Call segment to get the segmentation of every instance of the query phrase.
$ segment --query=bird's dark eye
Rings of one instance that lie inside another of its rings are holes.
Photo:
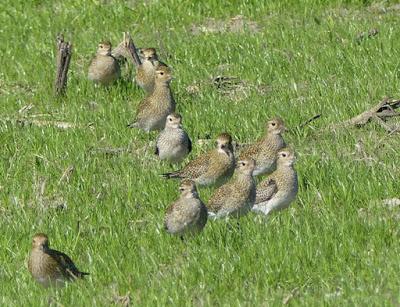
[[[172,118],[169,118],[169,121],[172,121]]]
[[[272,125],[273,126],[275,126],[277,124],[273,122]]]
[[[281,155],[282,157],[286,157],[288,155],[286,153],[282,153]]]
[[[182,186],[180,189],[179,187],[179,191],[181,191],[181,192],[185,190]]]
[[[242,162],[241,165],[244,166],[247,164],[244,162]]]
[[[164,75],[164,73],[162,72],[160,72],[160,75]]]

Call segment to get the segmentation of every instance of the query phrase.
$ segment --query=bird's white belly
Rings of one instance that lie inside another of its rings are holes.
[[[277,195],[268,201],[262,202],[254,205],[252,209],[252,211],[260,213],[267,215],[272,211],[275,210],[282,210],[287,208],[294,199],[296,194],[295,193],[291,193],[291,195],[284,197]]]
[[[271,172],[271,166],[261,165],[256,165],[258,166],[254,169],[253,174],[253,176],[256,176]]]
[[[166,159],[171,161],[172,162],[178,162],[182,160],[186,154],[187,153],[187,149],[180,145],[178,145],[171,148],[160,149],[159,157],[163,160]]]

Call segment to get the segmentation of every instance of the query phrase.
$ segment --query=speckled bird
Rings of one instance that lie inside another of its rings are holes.
[[[256,166],[253,175],[255,176],[259,175],[272,173],[276,168],[276,160],[278,151],[286,146],[286,145],[281,134],[286,130],[282,119],[278,118],[273,118],[267,122],[267,132],[264,138],[263,138],[257,142],[246,147],[240,152],[239,156],[239,160],[248,159],[254,159],[256,162]]]
[[[88,79],[96,83],[102,85],[107,86],[111,84],[117,80],[120,76],[120,69],[119,65],[117,61],[111,54],[111,47],[112,49],[111,42],[105,41],[100,43],[99,43],[97,52],[95,56],[92,60],[89,66],[88,71]]]
[[[294,168],[295,158],[295,154],[293,150],[288,148],[285,148],[278,152],[277,169],[271,175],[257,186],[256,200],[252,210],[257,213],[267,215],[274,210],[281,210],[287,208],[296,198],[298,191],[298,182],[296,170]]]
[[[154,48],[140,48],[139,51],[139,56],[142,61],[141,65],[136,67],[136,72],[135,81],[146,93],[150,94],[153,92],[155,83],[155,73],[157,69],[161,66],[168,66],[160,61],[159,62],[158,56]]]
[[[180,193],[180,197],[167,209],[165,217],[165,222],[164,224],[166,231],[172,234],[182,236],[190,234],[195,234],[201,231],[206,224],[208,217],[207,208],[198,196],[197,190],[194,182],[185,178],[181,183],[179,189]]]
[[[222,218],[230,216],[238,218],[246,214],[250,211],[254,204],[256,193],[256,188],[253,176],[253,172],[255,168],[255,161],[251,159],[243,160],[238,161],[236,170],[231,180],[216,190],[210,199],[207,206],[210,216],[215,219]]]
[[[50,249],[48,236],[42,233],[38,233],[33,237],[32,244],[32,248],[29,259],[28,268],[34,279],[44,287],[53,286],[63,286],[68,281],[73,281],[77,279],[82,278],[90,273],[82,272],[78,270],[72,260],[65,254],[56,250]]]
[[[170,82],[172,79],[172,73],[169,67],[164,66],[160,66],[156,71],[154,91],[143,100],[139,105],[137,109],[136,120],[127,126],[131,128],[139,128],[147,132],[154,130],[160,130],[164,129],[167,116],[175,111],[175,107],[176,105],[170,87]]]
[[[167,116],[166,122],[164,130],[160,132],[156,142],[156,147],[155,154],[158,155],[161,160],[166,160],[172,163],[179,163],[191,152],[192,148],[192,143],[187,133],[182,127],[182,118],[180,114],[176,113],[172,113]]]
[[[216,148],[209,151],[199,156],[190,162],[182,169],[171,173],[161,175],[166,178],[176,178],[181,179],[185,178],[193,180],[198,186],[209,186],[214,185],[219,186],[228,180],[233,174],[235,167],[235,160],[234,156],[231,136],[226,133],[222,133],[217,138],[216,143]]]

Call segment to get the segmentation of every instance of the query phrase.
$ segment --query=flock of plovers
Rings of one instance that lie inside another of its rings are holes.
[[[223,132],[217,136],[214,148],[194,158],[181,169],[161,175],[167,179],[180,179],[179,189],[180,197],[167,208],[164,223],[166,231],[183,239],[201,232],[209,220],[233,218],[237,219],[251,212],[258,214],[267,215],[272,211],[285,209],[295,200],[298,189],[297,175],[294,168],[295,154],[293,147],[287,147],[282,135],[286,129],[282,118],[272,118],[266,121],[265,133],[264,137],[252,144],[244,146],[238,153],[234,152],[231,134]],[[156,141],[155,154],[161,159],[173,164],[182,162],[192,150],[192,141],[182,125],[182,116],[176,112],[176,104],[169,84],[173,78],[171,69],[159,60],[155,48],[143,48],[138,51],[142,63],[136,66],[135,83],[144,90],[146,96],[137,107],[136,117],[127,127],[140,129],[146,132],[160,131]],[[66,254],[49,248],[49,240],[46,234],[38,233],[33,238],[28,268],[35,280],[44,286],[58,286],[88,274],[78,270],[71,259]],[[112,54],[111,42],[104,41],[99,44],[97,52],[88,69],[88,78],[98,86],[110,86],[120,78],[121,72],[118,61]],[[206,205],[199,197],[198,187],[215,186],[215,191]],[[256,185],[255,176],[269,175]]]

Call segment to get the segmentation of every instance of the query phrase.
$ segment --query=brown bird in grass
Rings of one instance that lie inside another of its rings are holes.
[[[181,179],[185,178],[193,180],[199,186],[221,185],[232,176],[235,166],[235,160],[234,156],[231,136],[227,133],[223,133],[218,136],[216,143],[216,148],[198,157],[190,162],[181,170],[170,173],[163,174],[162,176],[168,179],[171,178],[176,178]]]
[[[208,216],[206,207],[200,199],[194,182],[185,178],[181,183],[179,189],[181,194],[178,200],[176,201],[167,209],[164,223],[166,231],[172,234],[182,236],[190,234],[195,234],[201,231],[206,224]]]
[[[271,175],[257,186],[257,191],[255,204],[252,209],[254,212],[267,215],[274,210],[281,210],[286,208],[295,200],[298,190],[298,180],[296,171],[293,166],[296,160],[294,151],[288,148],[284,148],[278,153],[277,168]]]
[[[131,128],[139,128],[147,132],[154,130],[162,130],[165,126],[167,116],[171,113],[175,111],[175,107],[176,105],[169,85],[173,77],[170,69],[165,66],[160,66],[156,71],[154,91],[143,100],[139,105],[137,109],[136,120],[127,126]]]
[[[253,159],[256,161],[256,165],[255,169],[253,173],[254,176],[265,174],[273,172],[276,168],[276,163],[277,155],[278,151],[286,146],[281,134],[287,130],[281,118],[273,118],[267,122],[266,133],[265,137],[257,142],[246,147],[240,152],[239,156],[239,160],[248,159]]]
[[[36,281],[45,287],[52,286],[63,286],[68,281],[73,281],[79,278],[82,278],[90,273],[82,272],[78,270],[72,260],[65,254],[56,250],[50,249],[49,244],[49,240],[46,234],[38,233],[33,237],[32,244],[32,248],[29,259],[28,268],[31,274]]]
[[[153,92],[155,84],[155,74],[157,69],[161,66],[167,66],[167,65],[159,61],[158,56],[154,48],[141,48],[139,51],[139,56],[142,61],[141,65],[136,67],[136,72],[135,81],[147,94],[151,94]]]
[[[102,85],[107,86],[111,84],[117,80],[120,76],[120,69],[119,65],[117,61],[111,54],[111,49],[112,47],[110,42],[106,41],[99,43],[97,52],[95,56],[92,60],[89,66],[88,71],[88,76],[89,80]]]
[[[238,161],[236,170],[232,178],[228,182],[217,189],[211,197],[207,205],[210,218],[217,219],[232,216],[237,218],[246,214],[250,211],[254,204],[256,196],[256,185],[253,176],[253,172],[255,168],[255,161],[251,159]]]

